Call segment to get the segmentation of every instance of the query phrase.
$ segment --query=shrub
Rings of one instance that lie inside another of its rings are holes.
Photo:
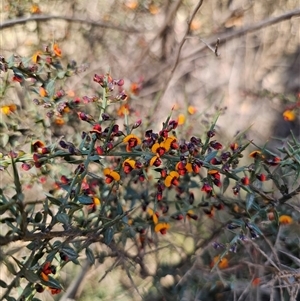
[[[63,65],[59,45],[53,44],[34,54],[31,59],[14,56],[1,59],[2,83],[2,98],[19,84],[33,102],[16,105],[9,101],[1,107],[2,147],[0,166],[4,184],[0,192],[1,236],[1,270],[6,269],[0,284],[3,289],[2,300],[36,300],[46,288],[52,295],[62,293],[67,287],[60,276],[68,265],[78,265],[86,261],[90,265],[114,261],[103,277],[119,266],[123,267],[132,287],[140,295],[141,278],[151,277],[151,284],[142,296],[147,301],[163,296],[167,300],[174,300],[175,293],[180,298],[216,298],[229,301],[236,294],[241,297],[256,289],[262,294],[289,296],[297,296],[299,237],[297,226],[299,219],[299,201],[300,143],[294,135],[276,154],[246,139],[245,133],[240,133],[231,141],[222,141],[216,125],[221,112],[216,110],[214,118],[201,124],[198,119],[206,120],[203,113],[190,106],[186,113],[179,114],[173,109],[157,131],[146,118],[137,119],[130,103],[130,93],[124,89],[124,80],[114,78],[112,73],[96,74],[91,79],[98,88],[96,96],[76,95],[64,88],[69,78],[82,71],[75,62]],[[170,275],[172,281],[165,285],[161,283]],[[149,268],[149,257],[153,262],[154,268]]]

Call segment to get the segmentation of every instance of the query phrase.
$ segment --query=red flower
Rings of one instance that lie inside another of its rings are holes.
[[[241,183],[246,186],[250,184],[250,179],[246,176],[241,179]]]
[[[213,192],[212,191],[213,189],[208,183],[204,183],[204,184],[201,189],[201,191],[203,191],[207,193]]]
[[[223,147],[222,144],[214,140],[215,141],[212,141],[209,143],[212,148],[216,150],[218,150],[222,148]]]
[[[267,180],[267,176],[264,174],[259,174],[261,175],[256,175],[257,179],[262,182],[263,182]]]

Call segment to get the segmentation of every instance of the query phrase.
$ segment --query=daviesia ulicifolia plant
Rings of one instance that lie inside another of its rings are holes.
[[[62,54],[59,45],[55,44],[33,54],[31,60],[15,56],[8,59],[1,57],[2,89],[1,94],[2,102],[15,83],[20,84],[32,100],[29,112],[25,112],[13,102],[1,105],[2,121],[2,149],[0,165],[2,175],[9,179],[8,186],[1,189],[0,210],[2,227],[0,232],[1,256],[10,276],[0,281],[4,291],[3,298],[9,298],[14,288],[21,285],[22,290],[18,297],[29,301],[46,289],[53,294],[59,294],[65,289],[60,280],[59,274],[67,263],[79,264],[78,257],[83,254],[92,265],[96,260],[102,262],[109,256],[97,251],[96,245],[105,245],[113,251],[118,250],[140,265],[141,273],[147,274],[143,257],[145,250],[164,239],[165,235],[187,224],[197,225],[200,219],[213,219],[222,227],[217,236],[207,237],[218,254],[207,267],[224,269],[228,267],[228,254],[237,252],[250,240],[264,236],[265,232],[275,231],[281,224],[293,224],[292,212],[284,204],[299,193],[298,178],[300,172],[299,143],[295,138],[284,148],[280,150],[281,156],[259,147],[250,153],[250,159],[245,160],[249,155],[248,149],[254,142],[243,139],[243,135],[236,136],[233,141],[219,141],[216,125],[219,114],[218,112],[207,128],[198,133],[194,127],[195,135],[187,136],[182,124],[196,113],[194,108],[189,107],[187,119],[173,118],[174,111],[166,118],[159,129],[143,128],[144,122],[143,118],[134,121],[130,92],[125,92],[123,79],[114,79],[111,74],[95,74],[92,80],[98,85],[94,96],[80,96],[64,89],[68,79],[84,71],[74,61],[64,67],[60,59]],[[48,179],[52,183],[41,199],[26,199],[24,192],[37,183],[42,186]],[[26,128],[26,139],[16,144],[15,135],[25,130],[16,120],[29,117],[29,113],[36,128]],[[26,248],[21,259],[7,253],[10,244],[21,241]],[[125,247],[129,241],[134,245],[138,256],[129,255]],[[69,128],[73,128],[73,134],[68,134]]]

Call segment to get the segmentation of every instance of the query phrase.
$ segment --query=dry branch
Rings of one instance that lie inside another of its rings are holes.
[[[0,30],[3,29],[12,27],[16,25],[24,24],[31,21],[42,22],[50,20],[63,20],[68,22],[79,23],[89,24],[91,25],[109,29],[121,31],[129,33],[136,33],[140,32],[137,29],[133,28],[127,28],[123,26],[118,26],[104,22],[95,22],[95,21],[78,18],[72,17],[49,15],[36,15],[38,16],[33,16],[21,18],[14,19],[6,21],[0,24]]]

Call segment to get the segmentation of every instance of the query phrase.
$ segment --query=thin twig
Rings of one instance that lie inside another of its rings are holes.
[[[279,203],[282,204],[283,204],[290,199],[295,196],[299,194],[300,194],[300,184],[295,190],[283,196],[279,199]]]
[[[33,21],[40,22],[51,20],[63,20],[68,22],[81,23],[88,24],[104,28],[116,30],[129,33],[136,33],[140,32],[137,29],[133,28],[127,28],[123,26],[118,26],[105,22],[95,21],[84,19],[73,17],[62,16],[52,15],[35,15],[37,16],[32,16],[28,17],[12,19],[13,20],[8,20],[0,24],[0,30],[3,29],[11,27]]]
[[[191,24],[201,6],[202,6],[203,2],[203,0],[200,0],[192,13],[192,14],[187,24],[187,28],[185,33],[178,48],[178,49],[176,57],[175,63],[171,71],[171,75],[170,78],[171,78],[179,62],[179,60],[182,48],[190,31]]]

